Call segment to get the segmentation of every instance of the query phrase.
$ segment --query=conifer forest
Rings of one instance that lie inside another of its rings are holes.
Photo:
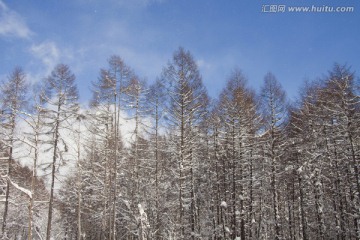
[[[228,79],[218,79],[226,83],[216,98],[208,95],[195,58],[188,50],[180,47],[170,57],[156,79],[144,80],[119,55],[109,56],[106,66],[99,66],[98,75],[87,81],[92,97],[86,104],[80,102],[76,76],[69,65],[59,63],[48,76],[43,76],[37,83],[30,82],[21,67],[15,67],[0,83],[0,239],[135,240],[313,240],[329,240],[360,239],[360,86],[358,77],[350,65],[335,63],[325,73],[319,72],[320,79],[304,81],[296,101],[290,101],[275,74],[270,72],[264,76],[261,88],[257,92],[251,88],[251,81],[239,68],[228,72]]]

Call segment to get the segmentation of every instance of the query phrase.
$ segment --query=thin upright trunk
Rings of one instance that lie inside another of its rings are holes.
[[[226,219],[224,211],[227,209],[225,207],[221,207],[221,211],[222,227],[223,235],[223,239],[226,239]]]
[[[239,171],[240,179],[239,179],[241,183],[239,187],[240,189],[240,210],[240,233],[241,239],[245,239],[245,218],[244,199],[245,199],[244,192],[244,188],[242,183],[243,179],[243,170],[242,163],[240,163]],[[240,141],[240,154],[239,159],[242,160],[243,156],[242,148],[242,144]]]
[[[344,200],[341,193],[341,181],[338,168],[338,163],[336,158],[335,162],[335,166],[337,174],[337,178],[334,185],[335,185],[336,198],[333,199],[335,199],[337,198],[339,202],[339,207],[335,209],[336,217],[337,221],[338,235],[341,240],[344,240],[345,238],[345,225],[344,227],[345,222],[344,209],[343,202]],[[336,208],[337,205],[336,204],[338,203],[334,202]]]
[[[136,174],[135,178],[136,187],[135,185],[136,197],[136,202],[139,203],[141,198],[140,197],[140,174],[139,176],[140,168],[140,163],[138,153],[138,147],[139,141],[138,143],[139,136],[138,138],[139,132],[139,92],[136,92],[136,104],[135,123],[135,129],[134,133],[135,137],[135,157],[134,155],[135,161],[135,174]]]
[[[215,238],[216,240],[220,238],[217,233],[217,226],[220,226],[221,222],[221,216],[219,203],[221,198],[221,191],[220,193],[221,186],[220,188],[221,179],[219,175],[219,173],[220,169],[218,165],[219,161],[217,154],[218,154],[217,136],[218,136],[217,128],[215,128],[214,139],[214,143],[215,149],[214,154],[215,160],[215,164],[216,184],[216,193],[215,197],[216,213],[216,218],[214,215],[214,232]]]
[[[57,112],[55,129],[54,136],[54,146],[52,164],[51,181],[50,196],[49,203],[48,216],[47,229],[46,240],[50,240],[51,236],[51,229],[52,219],[53,207],[54,189],[55,177],[57,154],[57,147],[59,139],[59,135],[60,115],[61,105],[59,100]]]
[[[302,179],[300,175],[301,173],[298,174],[298,179],[300,195],[300,213],[301,217],[302,233],[302,239],[304,240],[308,240],[307,233],[307,226],[305,214],[304,201],[304,195],[302,183]]]
[[[250,171],[250,184],[249,189],[250,191],[249,196],[250,200],[249,207],[250,219],[249,235],[249,239],[252,239],[253,235],[253,225],[255,218],[255,216],[253,210],[254,203],[253,192],[253,161],[252,150],[250,153],[250,167],[249,165]]]
[[[80,117],[79,119],[78,138],[78,142],[77,146],[78,154],[77,158],[78,158],[78,177],[77,181],[78,195],[78,214],[77,218],[78,232],[77,231],[78,240],[81,240],[82,236],[81,215],[82,207],[82,199],[81,201],[82,196],[81,195],[82,185],[81,180],[82,182],[82,174],[80,161],[81,153],[81,148],[80,143],[81,139],[80,130]]]
[[[315,202],[317,213],[318,227],[318,231],[319,235],[318,238],[321,239],[325,239],[325,229],[323,215],[323,210],[322,197],[321,199],[322,193],[322,182],[321,182],[319,170],[315,170]]]
[[[272,133],[272,137],[271,142],[272,140],[271,157],[271,188],[272,192],[273,208],[274,219],[275,229],[275,240],[279,240],[280,238],[280,232],[279,213],[277,188],[276,181],[276,167],[274,145],[274,141],[273,130]]]
[[[231,195],[232,201],[232,232],[232,237],[234,240],[237,234],[236,213],[236,168],[237,168],[236,163],[236,159],[235,152],[236,154],[235,147],[235,119],[232,119],[232,125],[233,123],[232,130],[232,155],[232,191]]]
[[[191,200],[190,209],[190,213],[191,233],[194,233],[191,237],[193,239],[195,239],[195,235],[194,237],[197,222],[197,211],[195,189],[195,185],[194,166],[194,162],[193,147],[194,146],[190,145],[189,153],[190,167],[190,196]],[[192,131],[192,125],[190,123],[189,129],[191,133]],[[190,117],[191,115],[190,119],[193,119],[193,115],[191,113]]]
[[[7,170],[6,187],[4,207],[3,219],[2,230],[2,234],[5,235],[7,221],[8,209],[9,204],[10,188],[10,182],[11,166],[13,149],[12,144],[13,146],[13,140],[11,136],[10,143],[9,155],[8,159]]]
[[[112,234],[111,227],[112,229],[111,220],[111,202],[112,198],[111,193],[111,187],[112,183],[111,178],[111,162],[109,154],[109,150],[111,149],[110,141],[111,143],[110,128],[110,121],[111,117],[109,113],[110,113],[110,105],[107,105],[107,112],[106,121],[105,127],[106,139],[105,154],[104,182],[105,182],[103,191],[105,200],[103,206],[104,206],[102,224],[102,229],[103,235],[109,234],[109,239],[111,239],[111,232]]]
[[[113,199],[112,206],[113,204],[112,221],[113,225],[111,234],[112,238],[110,236],[110,239],[116,240],[116,209],[117,189],[117,165],[118,145],[118,122],[120,115],[120,98],[119,96],[119,100],[117,100],[117,91],[115,88],[114,97],[114,108],[115,106],[114,115],[115,118],[114,123],[115,127],[114,128],[114,156],[114,177],[113,182],[114,186],[113,195]],[[117,107],[117,102],[118,101],[119,101],[118,106]]]
[[[279,217],[278,200],[275,177],[275,171],[274,159],[272,164],[271,171],[271,186],[273,193],[272,191],[273,205],[274,216],[275,226],[275,239],[278,240],[280,239],[280,234]]]
[[[258,224],[257,235],[257,239],[260,239],[261,233],[262,224],[263,218],[263,199],[262,192],[263,192],[262,190],[260,194],[259,205],[259,215]],[[264,189],[263,188],[263,181],[264,180],[260,179],[260,190]],[[261,172],[265,175],[264,164],[263,162]]]
[[[292,181],[292,213],[293,220],[292,225],[292,235],[293,239],[295,240],[297,235],[296,234],[296,220],[295,216],[296,216],[295,210],[296,202],[295,188],[296,176],[296,171],[295,169],[293,170]]]
[[[158,108],[158,99],[156,99],[155,112],[155,189],[156,195],[155,199],[156,215],[156,233],[155,240],[160,239],[161,234],[160,227],[160,219],[159,200],[159,190],[158,175],[159,169],[158,171],[159,165],[159,149],[158,130],[159,125]]]
[[[33,239],[32,235],[33,227],[33,210],[34,206],[35,188],[35,183],[37,176],[37,166],[38,154],[39,148],[38,150],[39,138],[38,140],[39,135],[40,121],[40,117],[38,114],[35,128],[35,134],[34,139],[35,137],[34,145],[35,143],[34,150],[34,156],[33,167],[31,183],[31,189],[32,197],[30,198],[29,207],[29,220],[28,235],[28,239],[31,240]]]
[[[287,196],[288,197],[287,201],[288,199],[288,217],[289,233],[289,238],[292,240],[293,238],[292,223],[293,225],[292,220],[292,208],[290,202],[291,204],[290,198],[291,197]]]
[[[191,213],[190,212],[191,221],[190,219],[191,225],[191,229],[192,233],[194,233],[195,233],[196,217],[196,202],[195,198],[194,183],[194,177],[193,168],[191,167],[190,171],[191,191],[191,205],[190,209]],[[194,234],[190,237],[193,239],[195,239],[195,238]]]
[[[10,131],[9,148],[9,153],[7,165],[7,170],[6,187],[4,207],[3,219],[2,230],[2,235],[6,234],[6,229],[8,210],[9,205],[10,189],[10,179],[11,171],[12,159],[13,151],[14,137],[14,133],[16,125],[15,118],[15,114],[16,113],[12,112],[10,118],[11,118],[10,123],[10,127],[11,127]]]
[[[183,195],[182,189],[183,181],[183,168],[185,153],[184,154],[185,148],[185,128],[184,103],[182,98],[181,107],[181,118],[180,141],[181,146],[180,147],[180,152],[179,169],[179,173],[180,177],[179,182],[179,197],[180,217],[180,232],[182,239],[184,236],[184,232],[183,213],[183,199],[182,201]]]

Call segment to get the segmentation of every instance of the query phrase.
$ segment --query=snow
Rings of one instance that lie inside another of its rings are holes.
[[[80,129],[81,142],[81,146],[86,146],[87,136],[91,136],[91,134],[88,126],[92,124],[86,118],[79,123],[74,117],[67,122],[70,126],[60,129],[59,134],[62,140],[59,146],[63,160],[57,159],[58,173],[57,173],[55,185],[57,190],[62,187],[62,183],[70,174],[75,173],[76,169],[78,151],[76,141],[78,137],[78,132]],[[23,137],[25,132],[29,136],[34,135],[32,129],[26,121],[30,119],[19,119],[17,126],[16,138],[21,140],[14,145],[13,158],[23,166],[28,166],[31,170],[33,167],[33,159],[34,151],[33,146],[27,144],[28,140]],[[44,176],[47,177],[46,181],[48,189],[50,186],[50,172],[51,168],[46,167],[52,165],[52,158],[51,143],[53,135],[51,134],[46,134],[40,136],[39,143],[39,158],[37,162],[37,175],[40,177]],[[135,119],[131,117],[122,110],[119,124],[123,142],[125,147],[129,147],[134,139]],[[85,114],[100,114],[100,112],[96,110],[80,109],[80,113]],[[151,126],[151,121],[146,118],[141,120],[146,125]],[[84,147],[81,147],[80,152],[80,156],[85,156],[85,151]],[[48,130],[44,128],[43,131]]]
[[[315,184],[315,186],[322,186],[322,183],[320,181],[316,181]]]
[[[9,178],[10,183],[16,188],[20,191],[24,193],[31,199],[32,197],[32,192],[29,190],[19,186],[19,185],[15,183]]]
[[[138,208],[139,210],[140,216],[142,216],[146,213],[145,212],[141,204],[138,204]]]

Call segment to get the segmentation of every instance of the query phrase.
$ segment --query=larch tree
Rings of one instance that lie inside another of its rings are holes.
[[[255,152],[255,148],[254,143],[257,124],[259,117],[257,111],[257,105],[254,92],[246,86],[247,81],[241,71],[237,69],[232,72],[225,88],[220,96],[219,107],[223,124],[222,130],[223,134],[222,138],[223,149],[222,158],[227,161],[228,171],[222,173],[226,175],[221,178],[227,178],[228,185],[222,200],[226,202],[228,200],[227,209],[230,220],[228,224],[232,238],[240,237],[242,239],[253,234],[250,228],[246,227],[252,224],[247,219],[254,219],[253,204],[254,206],[253,190],[254,186],[252,174],[253,174],[253,163]],[[226,194],[230,194],[227,198]]]
[[[148,86],[147,88],[145,81],[140,80],[137,76],[133,76],[130,80],[126,92],[126,103],[125,107],[128,117],[124,120],[134,122],[134,129],[129,130],[127,142],[130,144],[124,162],[126,170],[125,177],[128,180],[126,185],[128,194],[128,199],[131,211],[130,215],[135,221],[130,231],[141,239],[150,237],[150,232],[152,232],[149,224],[145,224],[144,219],[139,214],[139,212],[142,216],[147,215],[148,210],[153,192],[151,174],[153,170],[152,159],[150,149],[150,143],[146,136],[149,131],[150,124],[146,122],[146,118],[149,112],[149,106],[147,103]]]
[[[118,93],[114,92],[114,86],[115,82],[111,80],[109,70],[101,69],[98,81],[93,83],[93,96],[91,102],[91,106],[89,122],[91,123],[89,130],[92,136],[91,139],[90,148],[87,152],[87,157],[90,161],[91,171],[94,178],[100,180],[93,182],[94,181],[89,182],[89,186],[94,190],[99,190],[93,192],[94,197],[89,203],[94,207],[90,208],[95,212],[99,212],[99,216],[93,214],[92,218],[102,223],[101,224],[100,236],[105,237],[105,235],[109,236],[111,231],[112,226],[110,222],[113,216],[111,209],[113,196],[112,194],[112,173],[110,169],[114,167],[113,157],[114,147],[114,135],[113,131],[114,125],[114,116],[118,116],[114,111],[113,95]]]
[[[75,82],[75,76],[67,65],[63,64],[58,64],[51,73],[44,81],[44,83],[47,89],[43,92],[42,97],[46,103],[47,108],[46,111],[46,123],[49,129],[48,134],[52,135],[51,145],[52,151],[51,174],[50,196],[49,201],[48,216],[46,238],[47,240],[51,240],[51,233],[52,219],[54,204],[55,182],[55,177],[58,165],[62,161],[66,161],[63,153],[67,151],[68,147],[66,144],[66,140],[61,134],[61,129],[67,128],[67,124],[71,124],[71,118],[76,119],[78,108],[78,91]]]
[[[339,239],[357,238],[358,230],[357,207],[357,170],[358,160],[357,156],[358,141],[351,138],[358,139],[358,109],[359,99],[353,74],[348,67],[336,64],[325,79],[319,80],[307,85],[302,94],[300,104],[291,111],[288,132],[290,152],[287,156],[287,168],[291,170],[292,174],[292,198],[292,236],[298,236],[304,239],[327,239],[335,236]],[[293,216],[298,214],[298,219]]]
[[[337,164],[342,173],[337,173],[341,175],[344,171],[346,178],[337,179],[340,182],[348,182],[348,189],[344,191],[349,193],[350,200],[347,204],[349,209],[347,215],[354,216],[350,223],[346,229],[354,229],[349,234],[360,240],[360,232],[359,211],[360,201],[359,197],[360,189],[359,164],[359,105],[360,99],[358,89],[354,75],[350,68],[346,65],[334,64],[326,79],[319,95],[319,104],[322,108],[322,118],[324,139],[327,153],[327,158],[331,160]],[[326,219],[322,218],[322,232],[325,232],[325,223]],[[344,214],[339,212],[340,219]],[[339,193],[341,186],[337,187]],[[343,209],[340,204],[338,209]],[[345,230],[345,227],[339,227]]]
[[[279,192],[281,191],[279,181],[279,176],[282,166],[281,162],[283,157],[285,144],[284,127],[284,123],[286,122],[287,112],[287,105],[285,93],[280,84],[272,73],[267,73],[264,78],[264,82],[261,91],[262,104],[263,124],[264,131],[263,135],[264,139],[264,160],[268,161],[270,176],[270,186],[271,202],[273,229],[272,237],[277,240],[282,238],[281,233],[282,232],[279,208]]]
[[[148,126],[144,123],[144,119],[147,113],[146,104],[146,100],[147,88],[144,81],[140,81],[138,77],[134,76],[130,81],[126,92],[127,96],[126,103],[126,108],[130,116],[126,119],[135,121],[135,125],[134,129],[131,133],[130,141],[129,141],[131,145],[128,157],[129,165],[129,171],[130,173],[129,180],[132,181],[130,188],[131,193],[132,197],[132,203],[136,206],[144,200],[146,194],[146,190],[143,186],[147,185],[147,176],[143,176],[141,168],[146,168],[146,156],[141,156],[145,151],[146,145],[144,137],[144,133],[146,132]],[[143,177],[146,177],[144,180]]]
[[[314,83],[307,83],[302,92],[301,98],[298,104],[299,106],[291,108],[289,119],[289,123],[287,127],[288,149],[286,156],[286,167],[289,171],[285,171],[285,176],[289,180],[287,187],[288,191],[286,195],[289,200],[288,203],[288,221],[289,232],[288,237],[292,239],[299,237],[303,239],[311,239],[310,228],[310,224],[312,211],[308,211],[313,194],[312,181],[309,177],[316,167],[313,166],[318,165],[318,158],[315,165],[313,160],[316,155],[314,146],[316,145],[314,137],[314,133],[321,132],[321,125],[319,129],[319,117],[321,113],[319,110],[317,101],[319,92],[319,86]],[[319,174],[315,175],[319,180]]]
[[[148,113],[151,122],[148,130],[149,134],[150,145],[149,154],[152,158],[153,180],[152,179],[153,185],[152,186],[154,190],[151,195],[150,204],[150,213],[152,217],[150,219],[150,224],[153,225],[153,235],[155,239],[160,239],[165,235],[163,216],[165,216],[165,208],[164,203],[166,198],[164,197],[165,193],[165,179],[164,172],[165,162],[165,146],[166,142],[164,134],[161,133],[162,129],[164,114],[165,116],[164,107],[165,94],[164,92],[163,85],[158,78],[149,88],[147,95],[147,103],[149,111]]]
[[[106,170],[102,176],[106,179],[102,179],[104,186],[101,190],[103,191],[104,200],[102,220],[104,231],[108,236],[109,239],[116,239],[116,234],[129,234],[129,221],[126,220],[129,212],[126,204],[122,205],[128,196],[123,192],[119,192],[120,186],[124,191],[126,179],[124,179],[126,169],[123,169],[122,161],[124,160],[123,151],[123,145],[120,130],[120,123],[123,118],[122,114],[125,113],[126,105],[127,91],[131,80],[135,75],[132,71],[119,56],[111,56],[108,61],[109,65],[107,69],[101,69],[98,81],[93,84],[92,115],[93,127],[91,131],[95,134],[95,139],[100,148],[91,153],[97,155],[96,160],[102,160],[96,164]],[[120,213],[120,208],[124,208],[128,210]],[[121,200],[117,198],[123,193]],[[124,184],[119,186],[120,181]]]
[[[199,126],[204,119],[208,102],[208,98],[206,90],[202,83],[202,79],[195,61],[189,51],[185,51],[182,47],[174,53],[173,58],[163,72],[164,85],[168,95],[169,103],[167,110],[169,114],[169,126],[171,126],[172,143],[174,150],[172,154],[174,163],[176,167],[177,180],[178,200],[176,215],[176,220],[179,225],[177,232],[179,238],[190,238],[194,239],[199,237],[200,220],[198,215],[200,206],[198,206],[199,190],[196,185],[198,174],[198,167],[201,160],[201,145],[202,141]]]
[[[207,141],[209,160],[210,158],[207,179],[208,177],[208,185],[207,187],[209,196],[208,200],[209,206],[209,210],[212,215],[210,219],[211,223],[211,227],[210,231],[212,236],[216,239],[219,233],[218,227],[220,224],[220,210],[218,202],[220,202],[220,195],[218,167],[218,157],[217,159],[219,141],[218,140],[218,130],[220,127],[220,120],[216,107],[215,109],[216,104],[214,102],[210,104],[210,109],[207,124]]]
[[[10,186],[10,179],[12,166],[14,146],[15,140],[16,140],[15,133],[17,127],[18,117],[20,113],[24,108],[26,104],[27,85],[26,80],[26,75],[20,67],[16,67],[13,71],[8,77],[7,81],[2,84],[0,89],[1,93],[1,97],[3,121],[1,122],[3,130],[2,143],[6,147],[7,151],[6,183],[4,209],[2,225],[2,235],[6,238],[6,232],[7,220],[9,208]]]
[[[336,64],[324,78],[306,84],[297,103],[289,107],[283,89],[272,73],[267,73],[259,96],[248,87],[246,78],[240,70],[233,71],[218,99],[210,103],[197,64],[190,52],[179,48],[164,69],[159,79],[148,88],[118,56],[110,57],[106,68],[100,70],[98,80],[93,83],[90,109],[79,111],[77,90],[74,75],[66,65],[60,63],[36,91],[27,108],[25,73],[17,67],[0,86],[0,150],[3,209],[2,234],[4,239],[23,239],[63,237],[67,239],[157,239],[243,239],[253,240],[258,239],[321,239],[360,239],[360,165],[360,88],[354,72],[347,66]],[[49,179],[49,201],[43,201],[46,195],[45,183],[38,179],[39,170]],[[75,168],[68,169],[65,181],[62,174],[62,165],[68,162]],[[18,164],[32,165],[29,169]]]
[[[36,190],[36,186],[38,179],[37,168],[38,170],[38,164],[41,152],[40,149],[42,142],[43,144],[42,137],[44,134],[44,117],[45,115],[44,100],[41,95],[43,90],[38,84],[34,84],[32,91],[32,100],[30,105],[27,111],[22,111],[21,117],[22,121],[26,123],[29,128],[29,132],[24,132],[24,136],[19,140],[23,143],[29,147],[30,151],[30,157],[32,161],[32,169],[31,184],[29,198],[29,208],[28,206],[29,214],[28,239],[33,239],[33,232],[36,225],[34,220],[35,210],[35,198],[38,198],[38,194]]]

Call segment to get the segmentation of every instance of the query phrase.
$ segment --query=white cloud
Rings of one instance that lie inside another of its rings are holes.
[[[72,50],[68,48],[64,47],[59,47],[57,43],[53,41],[47,40],[37,44],[33,44],[29,47],[29,51],[32,56],[32,61],[29,62],[28,68],[33,70],[28,74],[29,81],[33,83],[37,82],[47,76],[51,74],[56,65],[62,63],[70,65],[71,67],[76,66],[76,68],[81,68],[77,62],[73,62],[74,58],[74,54]]]
[[[55,66],[55,65],[59,63],[60,57],[60,51],[55,42],[51,41],[46,41],[39,44],[35,44],[30,47],[30,51],[34,56],[42,61],[42,62],[46,67],[48,71],[47,72],[51,71]]]
[[[37,59],[41,61],[45,66],[47,70],[47,72],[50,72],[57,64],[62,63],[69,64],[74,58],[74,53],[70,48],[64,47],[60,47],[55,41],[47,40],[37,44],[32,44],[32,45],[29,49],[30,53]],[[83,51],[80,48],[79,52]]]
[[[203,59],[200,59],[196,61],[196,63],[199,68],[204,70],[208,70],[212,68],[212,64],[208,62]]]
[[[0,0],[0,36],[13,37],[28,39],[33,34],[32,32],[28,27],[25,22],[19,14],[14,11],[10,9]]]

